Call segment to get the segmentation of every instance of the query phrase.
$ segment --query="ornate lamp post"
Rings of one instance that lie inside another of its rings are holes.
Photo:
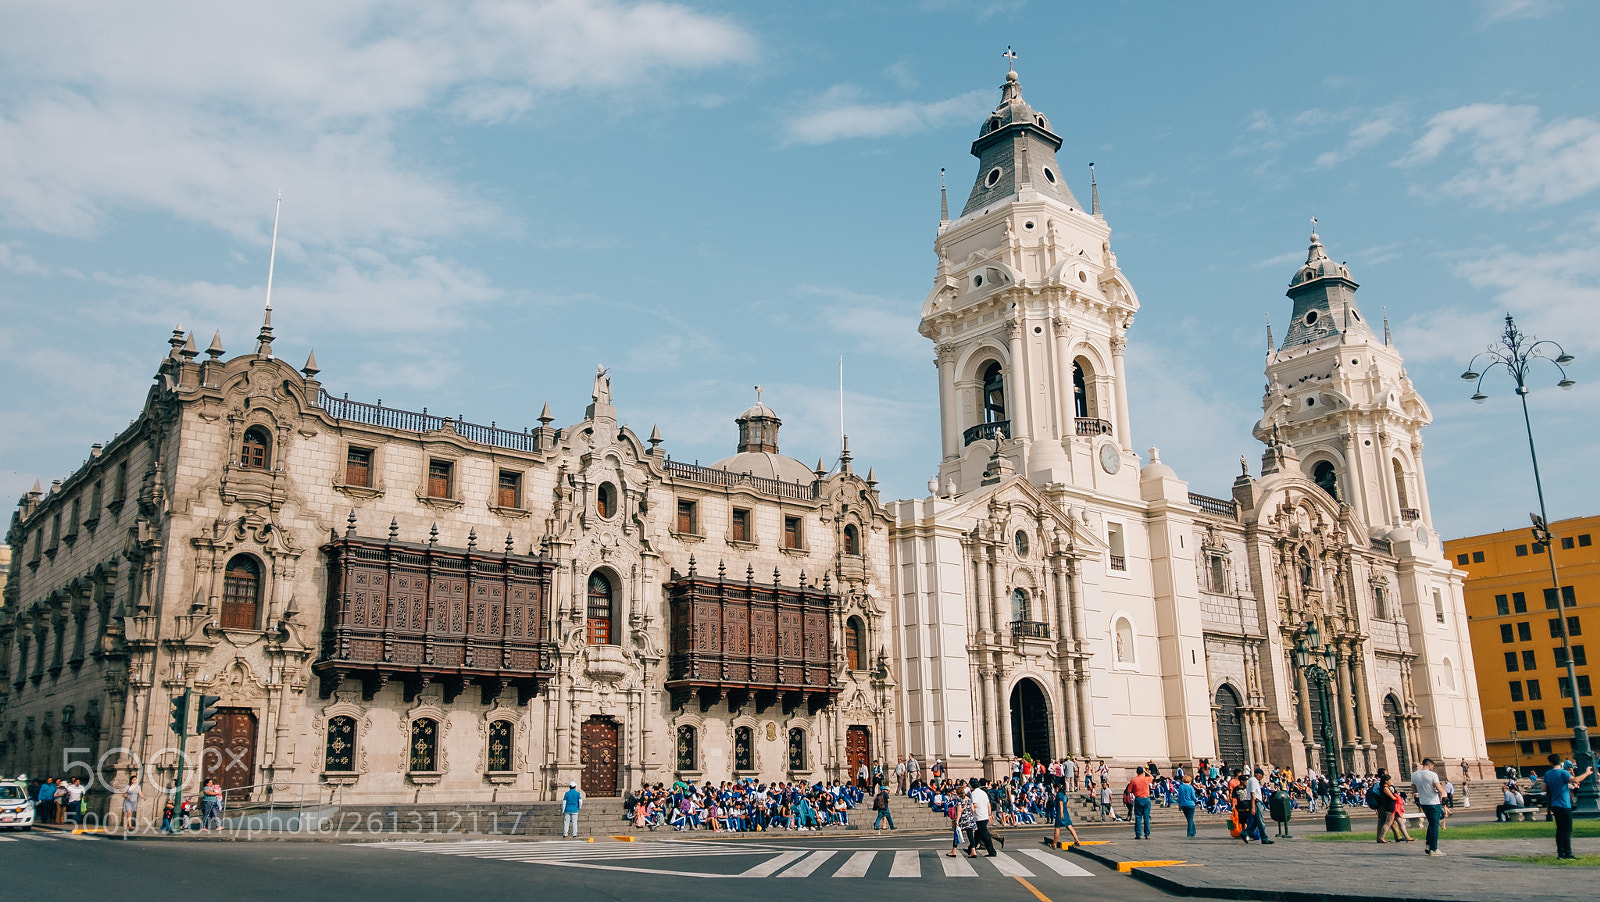
[[[1304,673],[1308,686],[1314,686],[1318,692],[1322,721],[1322,746],[1327,752],[1326,760],[1331,788],[1330,802],[1325,818],[1326,832],[1351,832],[1351,822],[1343,803],[1339,785],[1341,756],[1333,713],[1330,707],[1329,688],[1333,681],[1331,670],[1337,665],[1337,651],[1332,645],[1323,646],[1319,629],[1315,621],[1309,621],[1301,638],[1294,649],[1295,661]]]
[[[1482,390],[1483,378],[1496,367],[1504,367],[1515,383],[1515,391],[1521,402],[1540,512],[1532,516],[1534,540],[1545,547],[1565,658],[1573,724],[1573,759],[1579,772],[1593,763],[1589,738],[1583,719],[1567,621],[1555,557],[1554,537],[1548,529],[1548,519],[1527,403],[1527,376],[1531,364],[1541,360],[1552,362],[1561,375],[1556,387],[1569,391],[1575,383],[1563,368],[1575,358],[1554,341],[1536,339],[1521,332],[1508,312],[1503,333],[1486,351],[1474,357],[1460,378],[1476,384],[1471,400],[1481,405],[1488,397]],[[1578,788],[1573,804],[1573,817],[1600,818],[1600,775],[1591,774]]]
[[[1513,778],[1519,781],[1521,776],[1520,765],[1520,760],[1519,731],[1512,729],[1509,734],[1514,753],[1514,765]]]

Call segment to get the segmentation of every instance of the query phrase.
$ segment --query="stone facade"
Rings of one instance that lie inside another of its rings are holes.
[[[707,468],[670,461],[656,432],[645,440],[616,420],[603,370],[583,421],[557,429],[546,411],[538,427],[516,432],[348,401],[323,392],[314,358],[300,372],[273,356],[270,317],[253,352],[228,359],[216,340],[203,362],[180,331],[134,424],[68,479],[24,498],[8,535],[18,549],[0,618],[0,669],[5,672],[0,771],[60,772],[64,757],[98,767],[107,786],[135,765],[168,779],[178,762],[169,704],[186,691],[221,696],[217,729],[186,744],[189,757],[243,793],[340,785],[344,802],[544,800],[573,780],[599,796],[678,777],[839,778],[862,759],[891,757],[894,684],[888,665],[889,518],[871,479],[855,473],[847,450],[830,473],[777,454],[778,416],[762,404],[741,416],[742,452]],[[697,621],[675,624],[674,597],[700,597]],[[792,615],[805,625],[764,645]],[[715,668],[688,653],[719,650]]]

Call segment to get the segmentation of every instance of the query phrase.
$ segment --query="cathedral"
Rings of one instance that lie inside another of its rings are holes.
[[[346,802],[550,800],[570,781],[599,797],[672,780],[847,780],[865,761],[942,757],[956,775],[1002,774],[1013,756],[1091,758],[1119,768],[1197,761],[1407,772],[1421,756],[1486,760],[1459,573],[1445,560],[1429,514],[1420,432],[1432,417],[1406,375],[1399,352],[1362,317],[1350,271],[1328,258],[1316,234],[1288,289],[1292,321],[1279,346],[1269,336],[1257,474],[1247,459],[1227,496],[1196,495],[1152,447],[1143,459],[1134,445],[1123,356],[1140,300],[1117,262],[1095,188],[1084,208],[1056,163],[1062,142],[1010,72],[972,147],[978,171],[964,208],[938,223],[936,275],[919,322],[937,363],[941,459],[924,498],[885,502],[848,452],[810,466],[779,451],[780,416],[760,400],[736,417],[733,454],[708,466],[672,460],[658,428],[645,438],[617,419],[608,372],[598,370],[583,419],[559,428],[546,405],[535,426],[513,431],[336,396],[324,388],[314,354],[299,370],[274,355],[270,309],[251,350],[230,357],[217,336],[201,356],[192,333],[175,330],[134,423],[69,475],[22,497],[6,538],[12,552],[0,615],[0,772],[49,773],[80,760],[111,787],[136,769],[165,785],[181,764],[246,796],[294,786],[339,787]],[[218,696],[216,728],[182,742],[167,721],[185,692]],[[1310,644],[1325,667],[1313,686],[1295,651]]]

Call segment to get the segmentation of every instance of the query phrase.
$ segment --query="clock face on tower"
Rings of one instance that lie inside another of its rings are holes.
[[[1108,442],[1101,445],[1099,456],[1100,463],[1105,472],[1114,475],[1120,470],[1122,462],[1120,452],[1115,443]]]

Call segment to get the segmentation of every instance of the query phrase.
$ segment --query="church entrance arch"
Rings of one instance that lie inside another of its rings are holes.
[[[585,721],[581,727],[581,742],[580,761],[582,768],[581,787],[585,795],[600,797],[613,797],[617,795],[618,781],[618,725],[612,717],[594,716]]]
[[[870,775],[871,741],[868,727],[860,725],[852,725],[847,728],[846,737],[846,755],[848,769],[848,781],[855,781],[859,780],[860,768],[864,765],[868,766]],[[860,781],[862,788],[867,788],[867,781]]]
[[[1409,775],[1411,771],[1409,752],[1406,742],[1405,724],[1402,718],[1401,707],[1395,695],[1391,693],[1385,697],[1383,704],[1383,715],[1386,728],[1394,739],[1398,774]]]
[[[1238,695],[1230,685],[1223,685],[1217,690],[1215,716],[1219,759],[1224,765],[1241,766],[1247,764],[1243,722],[1240,712],[1241,703]]]
[[[1050,729],[1050,717],[1048,701],[1039,684],[1031,678],[1024,678],[1017,683],[1010,696],[1010,713],[1013,754],[1019,757],[1027,753],[1036,761],[1047,761],[1051,758]]]

